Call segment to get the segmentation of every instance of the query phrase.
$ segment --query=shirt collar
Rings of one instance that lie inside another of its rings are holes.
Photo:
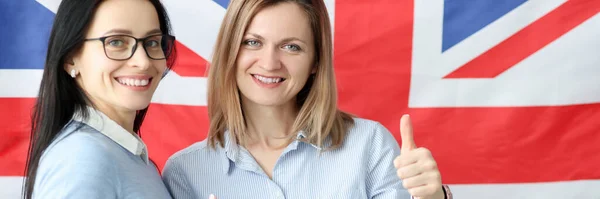
[[[299,131],[296,137],[297,141],[298,140],[313,147],[319,151],[321,151],[325,148],[329,148],[332,144],[331,136],[327,136],[324,141],[322,147],[320,147],[317,145],[307,142],[304,141],[305,138],[307,138],[305,131]]]
[[[237,143],[235,136],[231,135],[227,129],[224,134],[224,156],[222,160],[223,167],[223,171],[226,175],[229,170],[230,165],[230,161],[235,163],[238,159],[240,154],[240,149]],[[301,130],[296,134],[296,140],[291,143],[286,152],[297,149],[299,143],[304,143],[309,145],[320,151],[322,150],[322,147],[302,141],[307,137],[305,131]],[[331,145],[331,140],[329,135],[325,141],[323,145],[327,147]]]
[[[224,173],[227,173],[229,169],[230,164],[230,160],[234,162],[236,162],[237,158],[239,155],[239,147],[234,136],[230,136],[230,132],[228,130],[224,132],[224,151],[225,155],[222,162],[223,162],[223,169]]]
[[[73,120],[83,123],[93,128],[106,136],[133,154],[139,156],[141,155],[142,159],[148,164],[149,160],[148,159],[147,149],[144,143],[138,135],[130,133],[121,126],[100,111],[88,106],[87,109],[88,117],[84,119],[80,112],[75,114],[73,117]]]

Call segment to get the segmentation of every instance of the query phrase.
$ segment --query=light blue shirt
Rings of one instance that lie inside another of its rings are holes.
[[[355,119],[355,125],[349,129],[347,136],[341,148],[331,151],[322,151],[316,146],[296,139],[286,148],[277,161],[274,167],[272,180],[268,177],[248,151],[244,147],[237,145],[229,135],[225,134],[224,147],[217,146],[216,151],[207,146],[206,140],[192,145],[176,153],[169,158],[163,171],[163,179],[173,197],[177,199],[208,198],[209,194],[215,194],[218,199],[257,198],[297,199],[318,198],[336,199],[365,198],[394,198],[411,199],[410,194],[404,189],[393,165],[393,159],[401,153],[398,144],[394,138],[386,128],[377,122],[364,119]],[[300,131],[297,138],[301,138],[305,135]]]
[[[55,198],[92,199],[140,198],[149,199],[158,198],[162,199],[171,198],[163,183],[155,165],[148,161],[147,148],[140,138],[129,132],[100,112],[88,107],[89,119],[83,120],[78,114],[69,122],[45,151],[40,161],[34,186],[34,198],[51,199]]]

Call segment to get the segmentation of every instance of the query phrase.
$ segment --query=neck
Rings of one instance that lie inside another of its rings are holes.
[[[296,118],[298,111],[294,103],[288,103],[280,106],[265,106],[256,104],[249,102],[250,100],[245,99],[241,101],[245,117],[247,128],[249,132],[249,139],[245,144],[252,147],[260,147],[266,149],[271,149],[275,150],[285,148],[291,142],[294,137],[292,132],[293,124]]]
[[[96,105],[96,109],[100,111],[104,114],[109,118],[114,121],[130,133],[135,134],[133,130],[134,122],[136,114],[136,111],[118,109],[113,107],[98,103],[99,104],[94,104]]]

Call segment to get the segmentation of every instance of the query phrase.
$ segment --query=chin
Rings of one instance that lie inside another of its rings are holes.
[[[288,101],[284,101],[280,99],[270,98],[264,98],[262,95],[261,97],[249,98],[250,101],[255,104],[263,106],[277,106],[285,104]]]
[[[130,110],[134,110],[136,111],[141,110],[147,108],[150,104],[150,100],[146,101],[140,102],[129,101],[131,102],[127,103],[122,104],[122,108],[123,107]]]

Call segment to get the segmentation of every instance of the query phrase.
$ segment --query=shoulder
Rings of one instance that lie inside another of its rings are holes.
[[[202,140],[204,141],[197,142],[185,148],[178,151],[168,158],[167,162],[165,166],[165,170],[167,170],[167,167],[171,167],[186,164],[191,164],[201,162],[209,162],[214,159],[219,157],[219,151],[223,150],[219,145],[214,149],[209,146],[207,140]]]
[[[215,150],[209,146],[206,139],[203,141],[197,142],[175,153],[169,157],[162,171],[162,178],[165,185],[174,198],[197,198],[196,194],[197,194],[196,190],[202,189],[205,187],[205,181],[207,176],[213,176],[218,173],[216,170],[211,168],[219,167],[218,154],[217,150],[221,150],[219,145]]]
[[[84,124],[76,122],[71,122],[68,126],[63,129],[51,143],[44,153],[43,159],[48,159],[52,157],[63,156],[67,156],[64,158],[72,159],[81,158],[99,160],[107,160],[108,156],[110,156],[110,151],[115,149],[114,142],[96,130]]]
[[[76,128],[69,126],[62,130],[41,157],[37,171],[37,176],[35,181],[36,193],[44,195],[49,194],[54,188],[61,187],[68,193],[91,192],[95,190],[103,192],[107,194],[114,193],[113,185],[118,184],[117,174],[117,170],[114,164],[115,159],[113,154],[110,151],[110,142],[106,142],[102,134],[89,127],[83,125]]]
[[[58,167],[65,168],[71,168],[69,173],[78,172],[105,172],[114,168],[111,163],[114,159],[114,155],[110,152],[116,149],[110,140],[102,134],[94,129],[86,125],[82,125],[75,122],[70,124],[62,130],[46,150],[40,160],[39,169],[48,172],[57,171],[52,168]]]
[[[341,150],[348,151],[354,151],[352,152],[362,151],[370,156],[379,156],[388,153],[395,154],[399,154],[399,146],[398,142],[388,129],[379,122],[372,120],[361,118],[353,118],[354,123],[347,131],[346,137]]]
[[[210,154],[213,149],[208,146],[208,144],[207,140],[202,140],[204,141],[197,142],[191,145],[176,152],[171,156],[168,159],[168,161],[179,161],[191,158],[197,156],[205,156]]]
[[[355,142],[359,141],[366,142],[386,142],[397,143],[394,137],[387,128],[380,123],[376,121],[363,118],[359,118],[355,117],[354,119],[354,124],[348,129],[347,136],[347,142]]]
[[[222,161],[226,159],[222,148],[218,145],[214,149],[209,146],[207,140],[204,140],[193,144],[175,153],[170,157],[168,158],[162,171],[162,175],[163,179],[168,186],[173,186],[172,184],[178,181],[189,178],[193,179],[200,178],[192,176],[203,176],[216,173],[222,166]]]
[[[377,130],[383,128],[385,128],[382,124],[376,121],[368,119],[356,117],[353,118],[354,123],[355,124],[351,126],[350,131],[370,131]]]

